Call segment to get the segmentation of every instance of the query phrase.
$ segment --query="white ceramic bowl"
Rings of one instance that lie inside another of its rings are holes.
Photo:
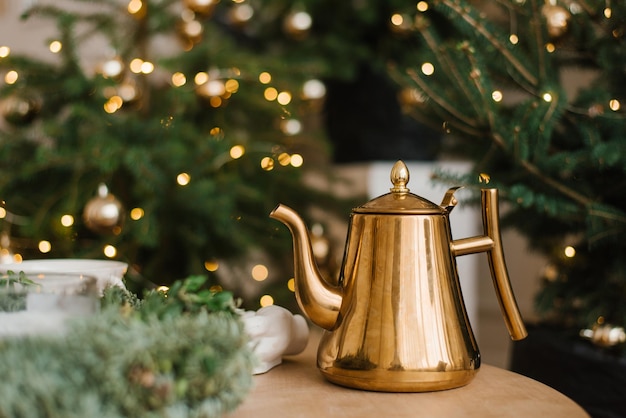
[[[122,279],[127,270],[128,266],[125,262],[109,260],[83,259],[43,259],[41,260],[26,260],[20,263],[4,264],[0,264],[0,272],[12,271],[15,273],[23,272],[28,275],[39,273],[52,273],[81,274],[97,278],[97,286],[100,293],[108,286],[114,286],[125,287],[122,281]]]

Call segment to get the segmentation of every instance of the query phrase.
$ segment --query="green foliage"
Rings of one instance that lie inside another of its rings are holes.
[[[0,128],[0,158],[3,174],[0,178],[0,200],[9,212],[25,221],[11,226],[14,250],[27,258],[40,258],[36,243],[42,239],[52,242],[52,251],[45,257],[100,258],[104,244],[115,245],[119,257],[133,266],[127,278],[138,283],[157,280],[164,285],[191,274],[206,273],[204,261],[237,259],[253,248],[261,248],[271,256],[280,257],[291,243],[275,235],[275,224],[267,215],[281,201],[302,210],[310,204],[300,169],[278,163],[278,155],[298,153],[310,143],[324,151],[323,138],[311,129],[293,136],[280,128],[282,121],[301,118],[303,111],[317,105],[300,97],[301,83],[317,74],[307,64],[311,57],[294,58],[287,66],[270,46],[261,48],[248,34],[225,20],[234,4],[220,3],[213,15],[196,14],[195,19],[204,26],[203,40],[188,50],[183,47],[179,1],[159,0],[144,2],[149,10],[143,19],[130,15],[118,1],[91,2],[78,0],[61,5],[40,2],[27,11],[25,18],[39,17],[56,23],[63,48],[53,57],[25,57],[16,52],[0,60],[0,71],[17,70],[20,76],[16,84],[4,84],[0,89],[0,99],[19,108],[29,103],[32,108],[27,115],[9,108],[3,115],[8,123]],[[122,204],[126,212],[141,207],[145,215],[139,220],[126,219],[120,229],[102,233],[88,228],[82,219],[85,206],[94,197],[101,182]],[[237,81],[237,91],[221,98],[221,107],[197,91],[193,77],[199,72],[207,72],[213,81]],[[122,87],[133,85],[139,96],[126,101],[114,114],[103,111],[109,97]],[[92,68],[118,57],[126,65],[121,77],[108,77]],[[263,98],[264,89],[271,86],[280,91],[291,91],[292,103],[284,105]],[[103,55],[85,66],[83,55],[93,44],[115,51],[116,57]],[[134,57],[154,63],[156,70],[150,74],[135,74],[127,68]],[[173,73],[184,73],[188,83],[175,88],[170,80]],[[73,215],[76,224],[69,228],[59,226],[61,215]],[[236,160],[229,155],[232,146],[244,146],[246,153]],[[269,86],[260,83],[257,76],[265,70],[274,76]],[[187,173],[192,180],[185,188],[177,184],[177,175]],[[265,156],[274,162],[273,170],[263,170],[260,163]],[[262,30],[276,25],[261,20]]]
[[[3,376],[0,386],[0,416],[32,418],[41,417],[219,417],[236,407],[251,388],[254,361],[242,323],[235,312],[232,297],[228,292],[206,293],[203,289],[206,278],[191,277],[174,284],[172,293],[149,292],[142,302],[126,290],[113,287],[105,291],[101,311],[93,316],[73,319],[64,336],[5,338],[0,344],[0,371]]]
[[[5,273],[0,274],[0,312],[12,312],[24,310],[26,306],[26,298],[25,287],[37,285],[22,272],[16,273],[10,270]]]
[[[543,318],[578,328],[591,327],[598,319],[620,326],[626,326],[626,242],[623,238],[626,228],[626,139],[625,89],[623,81],[626,56],[624,25],[626,13],[624,4],[611,3],[611,18],[605,17],[603,2],[582,1],[568,11],[571,2],[557,2],[558,7],[571,15],[561,36],[550,35],[543,2],[529,1],[501,1],[489,6],[461,0],[439,0],[430,2],[428,12],[414,13],[417,23],[410,35],[417,44],[414,64],[397,60],[393,68],[396,79],[404,86],[415,88],[428,98],[424,105],[411,109],[417,118],[444,125],[457,139],[457,151],[475,161],[474,173],[467,181],[468,185],[479,189],[479,173],[487,173],[491,180],[489,187],[496,187],[511,204],[503,222],[516,228],[529,238],[531,248],[546,255],[550,261],[543,288],[537,296],[537,308]],[[573,70],[591,74],[590,81],[573,90],[562,78]],[[435,68],[433,75],[422,74],[417,63],[432,62]],[[576,249],[575,257],[565,257],[563,249],[569,245]],[[491,96],[497,89],[504,98],[496,103]],[[519,42],[510,42],[510,35],[516,35]]]

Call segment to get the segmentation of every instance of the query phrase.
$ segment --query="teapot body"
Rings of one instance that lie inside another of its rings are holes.
[[[353,213],[350,226],[339,283],[342,288],[343,299],[335,326],[323,336],[318,351],[318,367],[328,380],[341,385],[374,391],[415,392],[449,389],[467,384],[472,379],[480,365],[480,355],[467,315],[456,268],[456,262],[450,250],[451,235],[448,212],[428,215],[369,214]]]
[[[411,193],[406,186],[409,179],[408,169],[401,160],[392,167],[390,178],[393,185],[389,192],[353,209],[340,276],[337,282],[327,281],[321,276],[314,260],[312,246],[306,226],[296,212],[279,204],[270,215],[288,226],[293,236],[295,292],[299,306],[312,322],[326,330],[318,348],[317,365],[324,376],[333,383],[366,390],[398,392],[421,392],[455,388],[469,383],[480,368],[480,354],[468,319],[457,270],[456,257],[484,252],[487,257],[494,286],[506,325],[513,340],[524,339],[527,333],[511,288],[504,257],[499,227],[497,189],[481,189],[483,235],[453,240],[448,216],[458,202],[454,195],[458,187],[448,189],[439,205]]]

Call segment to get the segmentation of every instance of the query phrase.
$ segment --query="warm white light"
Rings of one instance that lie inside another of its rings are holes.
[[[575,248],[571,246],[568,246],[564,248],[564,253],[566,257],[571,258],[575,256],[576,252]]]
[[[544,101],[549,102],[551,102],[553,99],[552,95],[549,93],[544,93],[542,97]]]
[[[422,73],[428,76],[432,75],[434,73],[435,69],[433,64],[428,62],[423,64],[422,63],[421,69]]]
[[[244,146],[240,145],[236,145],[231,148],[229,153],[231,157],[231,158],[236,159],[240,158],[244,155],[245,151],[245,150]]]
[[[219,96],[223,95],[226,91],[223,81],[219,80],[210,80],[204,85],[202,89],[204,93],[208,96]]]
[[[66,214],[61,217],[61,224],[65,227],[69,227],[73,225],[74,223],[74,218],[72,215]]]
[[[115,95],[116,96],[113,96],[103,105],[105,112],[110,113],[114,113],[122,107],[123,103],[123,99],[119,96]]]
[[[19,76],[16,70],[11,70],[6,73],[4,78],[5,82],[5,83],[10,85],[15,83],[18,80]]]
[[[277,97],[276,99],[278,103],[282,105],[286,105],[290,103],[292,98],[291,94],[288,92],[280,92]]]
[[[604,9],[604,16],[608,19],[610,19],[612,16],[612,9],[607,7],[607,8]]]
[[[176,87],[180,87],[186,84],[186,77],[183,73],[179,72],[177,72],[172,75],[171,80],[172,84]]]
[[[552,53],[555,52],[556,48],[556,46],[552,43],[547,43],[545,46],[546,50],[548,53]]]
[[[293,154],[292,153],[290,162],[293,167],[301,167],[303,164],[303,157],[299,154]]]
[[[10,55],[10,48],[7,46],[0,46],[0,58],[5,58]]]
[[[204,72],[199,72],[195,75],[194,79],[194,83],[197,85],[201,85],[207,82],[209,78],[208,73]]]
[[[311,27],[312,23],[312,18],[308,13],[304,12],[297,12],[292,15],[290,22],[294,29],[301,31],[306,31]]]
[[[52,247],[50,242],[45,240],[43,240],[38,243],[38,248],[41,253],[47,253],[51,251],[51,247]]]
[[[262,84],[266,84],[270,83],[272,78],[270,73],[266,72],[263,72],[259,74],[259,80]]]
[[[502,92],[498,90],[494,90],[492,93],[492,99],[496,102],[501,102],[503,98],[503,96]]]
[[[260,298],[260,305],[263,307],[270,306],[274,304],[274,300],[272,296],[268,295],[265,295]]]
[[[139,12],[142,8],[143,4],[141,0],[131,0],[128,4],[127,9],[130,14],[135,14]]]
[[[187,36],[191,38],[197,38],[201,36],[204,30],[203,24],[192,18],[191,20],[183,20],[184,29],[182,29]]]
[[[236,20],[240,22],[245,22],[251,19],[254,14],[254,10],[250,5],[246,4],[241,4],[233,9],[233,14]]]
[[[117,249],[112,245],[106,245],[103,250],[103,252],[106,257],[111,258],[115,257],[117,253]]]
[[[269,275],[269,273],[268,269],[265,265],[259,264],[253,267],[251,271],[252,278],[257,281],[262,281],[266,280]]]
[[[515,34],[511,34],[509,37],[509,42],[514,45],[518,44],[519,42],[519,37]]]
[[[145,214],[143,209],[138,207],[134,208],[130,211],[130,218],[135,221],[140,219],[143,218],[144,214]]]
[[[264,92],[264,97],[267,101],[271,101],[276,100],[276,99],[278,96],[278,91],[273,87],[268,87]]]
[[[6,209],[2,207],[0,207],[0,219],[4,219],[6,217],[7,213]]]
[[[49,50],[53,53],[58,53],[61,51],[62,47],[62,43],[60,41],[54,40],[56,41],[52,41],[49,45]]]
[[[301,132],[302,126],[301,122],[299,120],[295,119],[287,119],[289,120],[284,120],[281,125],[282,129],[283,132],[287,135],[295,135]]]
[[[419,1],[416,6],[416,7],[419,12],[423,12],[427,11],[429,7],[427,2],[425,1]]]
[[[395,26],[400,26],[403,24],[404,20],[403,16],[400,14],[396,14],[398,13],[391,15],[391,23]]]
[[[144,61],[141,65],[141,73],[145,74],[149,74],[153,72],[154,70],[154,64],[148,61]]]
[[[142,66],[144,62],[141,58],[135,58],[130,62],[129,66],[130,70],[134,73],[138,74],[142,72]]]
[[[611,99],[609,102],[609,108],[613,111],[617,111],[620,109],[621,105],[618,99]]]
[[[326,87],[322,81],[315,79],[306,81],[303,85],[303,96],[307,99],[319,99],[323,98],[326,94]]]
[[[183,173],[178,174],[177,179],[177,183],[182,186],[184,186],[188,185],[191,179],[191,176],[187,173],[183,172]]]

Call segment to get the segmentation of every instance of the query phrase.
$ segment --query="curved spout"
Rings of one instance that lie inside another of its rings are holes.
[[[295,286],[296,299],[300,307],[308,318],[317,325],[328,330],[332,329],[336,324],[342,300],[341,288],[329,284],[321,275],[315,262],[309,234],[304,222],[294,210],[284,205],[280,204],[270,213],[270,217],[280,221],[288,227],[293,237]]]

